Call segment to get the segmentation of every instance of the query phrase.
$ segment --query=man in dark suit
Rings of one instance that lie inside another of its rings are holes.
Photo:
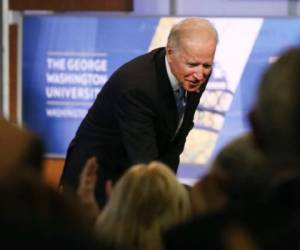
[[[216,30],[210,22],[204,19],[190,18],[184,20],[173,27],[169,35],[167,46],[163,48],[158,48],[127,63],[118,69],[110,78],[104,86],[80,126],[68,149],[66,160],[61,182],[76,188],[78,184],[78,178],[86,160],[92,156],[96,156],[99,166],[99,173],[96,196],[101,205],[105,203],[104,185],[106,180],[110,179],[116,181],[132,164],[159,160],[166,163],[175,173],[178,167],[180,155],[184,148],[186,138],[193,125],[193,117],[197,106],[211,74],[215,51],[218,38]],[[177,90],[182,93],[182,99],[176,99],[174,95]],[[183,115],[180,110],[184,110]]]

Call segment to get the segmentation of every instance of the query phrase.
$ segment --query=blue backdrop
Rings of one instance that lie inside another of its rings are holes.
[[[80,122],[108,77],[123,63],[135,57],[148,51],[162,19],[158,17],[120,17],[69,15],[25,15],[23,23],[22,64],[22,122],[41,136],[45,143],[48,156],[64,157],[69,143],[73,137]],[[201,129],[217,134],[213,149],[208,159],[214,156],[224,144],[244,131],[248,129],[247,116],[249,110],[255,97],[255,93],[261,74],[270,62],[270,58],[274,58],[287,48],[296,45],[300,45],[300,19],[264,18],[248,57],[236,89],[230,92],[232,100],[228,108],[222,114],[224,121],[219,129],[199,125]],[[178,176],[190,179],[196,178],[207,169],[205,167],[208,161],[202,162],[184,162],[180,165]],[[212,81],[226,81],[225,75],[212,76]]]

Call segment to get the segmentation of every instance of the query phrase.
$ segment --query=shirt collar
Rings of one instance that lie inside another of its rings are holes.
[[[180,85],[179,85],[177,80],[174,75],[171,71],[170,66],[167,59],[167,56],[165,56],[165,61],[167,73],[169,79],[171,83],[172,88],[174,91],[180,88]]]

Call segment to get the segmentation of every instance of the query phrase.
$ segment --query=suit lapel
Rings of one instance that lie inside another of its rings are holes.
[[[156,68],[157,75],[158,93],[160,96],[159,101],[160,99],[161,105],[160,103],[162,117],[165,121],[167,128],[165,130],[170,131],[170,135],[173,135],[175,132],[177,124],[177,112],[175,100],[172,87],[168,77],[167,74],[165,63],[165,52],[164,48],[160,48],[155,56]]]
[[[162,119],[164,119],[166,127],[166,131],[169,131],[172,138],[177,128],[177,109],[172,87],[167,74],[165,63],[165,48],[161,48],[154,51],[154,55],[156,67],[157,78],[157,82],[158,86],[157,86],[160,104],[159,105],[161,113]],[[189,127],[193,120],[195,111],[199,103],[200,98],[202,95],[206,87],[208,81],[201,86],[199,94],[195,92],[191,93],[192,92],[187,93],[187,97],[185,110],[183,123],[180,129],[187,127]]]

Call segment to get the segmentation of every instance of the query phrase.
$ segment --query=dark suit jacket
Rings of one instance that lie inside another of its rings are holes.
[[[137,163],[146,163],[152,160],[160,160],[168,165],[175,173],[179,163],[179,156],[183,150],[186,138],[193,125],[193,117],[200,98],[205,88],[205,83],[199,93],[188,93],[184,119],[181,128],[174,138],[177,125],[177,111],[172,87],[167,75],[165,63],[165,48],[159,48],[136,58],[122,66],[114,73],[103,87],[82,123],[69,147],[61,182],[66,182],[73,187],[77,187],[78,178],[86,160],[92,156],[96,156],[99,164],[98,183],[96,192],[98,201],[102,201],[103,191],[103,183],[107,179],[117,180],[130,165]]]

